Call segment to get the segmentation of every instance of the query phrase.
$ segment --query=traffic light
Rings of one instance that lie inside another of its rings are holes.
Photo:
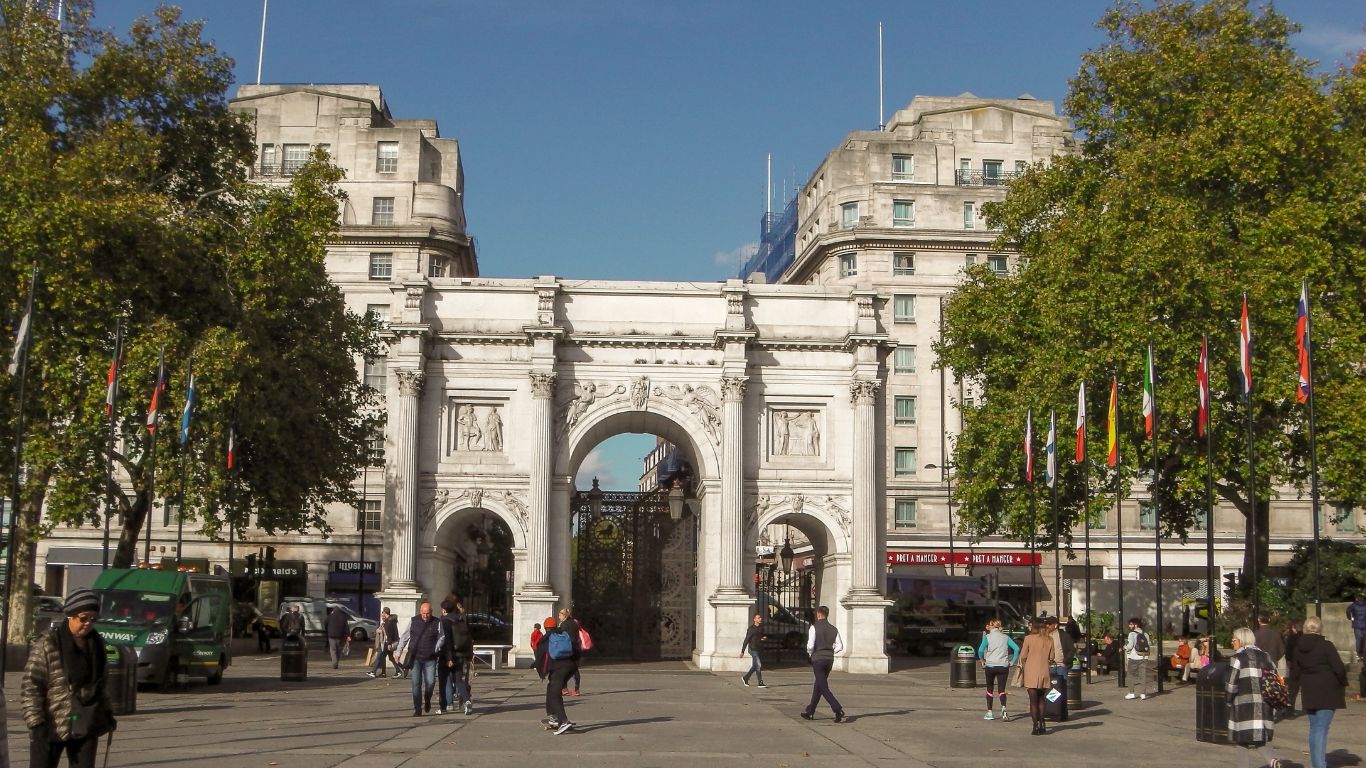
[[[275,546],[267,546],[265,549],[264,562],[265,576],[269,577],[273,571],[275,562],[276,550]]]
[[[1238,587],[1238,572],[1230,572],[1224,574],[1225,590],[1226,594],[1231,597],[1237,593]]]
[[[246,576],[255,576],[257,555],[254,553],[249,553],[245,556],[246,568]]]

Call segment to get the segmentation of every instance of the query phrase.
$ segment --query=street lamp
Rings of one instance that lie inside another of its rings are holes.
[[[941,477],[946,486],[946,501],[948,513],[949,548],[949,575],[956,574],[955,547],[955,539],[953,515],[952,486],[952,477],[949,471],[953,466],[947,462],[941,467],[933,463],[925,465],[925,469],[940,469]]]
[[[790,537],[785,534],[784,544],[779,553],[779,559],[782,570],[786,576],[791,574],[793,562],[795,554],[790,543]]]
[[[681,482],[675,478],[667,496],[670,518],[675,522],[680,521],[684,510],[685,497]]]
[[[592,489],[587,493],[591,513],[596,518],[601,515],[604,492],[600,489],[598,478],[594,477],[592,483]]]

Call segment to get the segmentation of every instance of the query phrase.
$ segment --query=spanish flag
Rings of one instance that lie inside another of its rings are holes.
[[[1112,468],[1117,467],[1119,458],[1117,438],[1118,423],[1117,392],[1117,379],[1112,377],[1112,383],[1107,418],[1108,423],[1107,430],[1107,465]]]

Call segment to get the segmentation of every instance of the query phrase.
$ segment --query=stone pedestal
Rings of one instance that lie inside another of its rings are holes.
[[[430,598],[416,589],[392,588],[373,594],[375,598],[380,602],[381,606],[389,608],[393,614],[399,618],[400,629],[406,626],[413,616],[417,615],[420,604]],[[434,605],[434,614],[439,616],[439,609]]]
[[[751,611],[754,605],[754,598],[746,594],[738,595],[727,594],[710,597],[708,601],[714,613],[715,622],[714,649],[711,653],[699,653],[693,658],[699,668],[720,671],[744,672],[751,666],[748,654],[740,657],[740,649],[751,620]]]
[[[529,646],[531,628],[534,623],[544,623],[545,618],[556,615],[559,607],[559,596],[552,592],[521,592],[514,594],[514,632],[521,632],[520,636],[514,636],[511,640],[515,650],[509,654],[509,665],[528,668],[534,663],[534,649]]]
[[[868,596],[853,594],[840,601],[846,612],[846,628],[842,629],[845,651],[836,661],[837,666],[847,672],[874,674],[889,672],[889,660],[885,650],[885,611],[890,602],[878,595]]]

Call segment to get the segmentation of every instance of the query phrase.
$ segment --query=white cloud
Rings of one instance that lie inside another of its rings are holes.
[[[727,269],[728,273],[733,275],[739,272],[745,261],[754,255],[758,249],[759,243],[748,243],[731,250],[716,252],[713,257],[716,265]]]
[[[619,487],[616,474],[601,445],[591,451],[581,464],[577,473],[575,483],[576,488],[585,490],[591,488],[592,480],[596,477],[599,481],[600,488],[613,489]],[[634,488],[635,482],[630,486]]]
[[[1348,27],[1311,23],[1306,23],[1297,37],[1302,41],[1305,47],[1335,60],[1346,59],[1366,47],[1366,32],[1361,28],[1352,29]]]

